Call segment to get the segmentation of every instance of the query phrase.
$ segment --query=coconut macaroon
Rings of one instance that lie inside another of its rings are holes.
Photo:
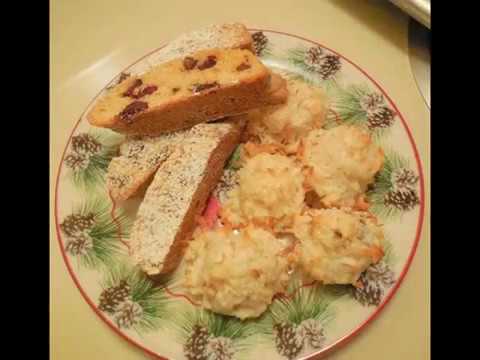
[[[271,302],[275,294],[286,290],[294,260],[294,254],[289,252],[289,245],[277,239],[268,231],[250,225],[240,230],[232,230],[228,228],[218,228],[210,231],[198,232],[190,243],[185,256],[185,271],[184,286],[194,301],[198,302],[201,306],[216,312],[237,317],[241,319],[256,317],[263,313]]]
[[[284,150],[290,154],[296,152],[300,139],[308,134],[309,130],[321,128],[324,123],[328,106],[326,95],[320,88],[312,86],[300,80],[288,79],[287,84],[289,95],[286,103],[279,105],[266,107],[254,110],[249,113],[249,120],[247,131],[250,136],[257,137],[262,144],[274,144],[281,145]]]
[[[310,172],[306,179],[307,183],[315,192],[318,196],[322,205],[326,207],[339,207],[343,206],[350,207],[359,207],[363,202],[363,195],[368,185],[374,181],[375,174],[382,168],[384,161],[384,155],[382,149],[374,143],[368,133],[355,126],[342,125],[329,130],[320,129],[311,131],[303,141],[302,148],[298,155]]]
[[[237,227],[250,222],[266,225],[272,228],[287,227],[292,224],[294,216],[302,211],[305,194],[303,186],[304,179],[301,168],[296,164],[294,160],[283,155],[277,154],[260,153],[254,157],[246,159],[245,164],[239,171],[238,184],[228,195],[228,199],[221,211],[222,220],[232,226]]]
[[[348,209],[312,209],[296,218],[294,229],[294,234],[300,241],[300,258],[299,262],[302,269],[308,277],[326,284],[356,284],[362,272],[366,270],[370,265],[378,262],[384,256],[383,243],[384,237],[382,229],[376,222],[375,218],[367,212],[354,212]]]

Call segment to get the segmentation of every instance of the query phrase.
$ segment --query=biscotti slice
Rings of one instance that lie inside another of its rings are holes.
[[[158,137],[140,136],[133,136],[129,137],[120,145],[120,155],[112,159],[108,167],[106,178],[106,185],[111,197],[115,201],[121,201],[126,200],[135,195],[146,185],[150,182],[155,172],[162,163],[166,161],[173,151],[175,150],[177,141],[181,139],[184,131],[180,131],[172,134],[166,134]]]
[[[127,73],[121,73],[114,81],[114,83],[119,83],[129,76],[145,73],[153,67],[160,64],[177,58],[181,58],[201,50],[216,48],[227,48],[232,49],[236,48],[253,50],[253,40],[251,35],[245,26],[239,23],[229,23],[225,24],[218,24],[212,25],[193,31],[184,34],[173,40],[163,47],[139,62],[130,67]]]
[[[147,274],[152,275],[170,272],[178,265],[196,224],[196,218],[200,215],[211,192],[216,185],[222,173],[226,161],[238,143],[245,124],[241,119],[230,123],[219,123],[217,136],[205,137],[187,143],[182,147],[177,148],[158,170],[146,192],[145,197],[139,208],[130,239],[130,252],[134,260]]]
[[[106,177],[106,182],[107,188],[112,198],[116,201],[124,201],[139,193],[148,186],[157,170],[168,158],[175,149],[183,146],[189,142],[194,142],[204,138],[214,138],[220,135],[225,128],[225,124],[221,123],[209,123],[207,124],[199,124],[187,130],[182,130],[153,137],[151,136],[140,136],[136,135],[127,137],[120,147],[119,156],[112,159],[109,165]]]
[[[148,63],[156,65],[157,64],[186,56],[201,50],[215,48],[236,48],[253,50],[253,41],[251,35],[245,26],[240,23],[228,23],[224,24],[217,24],[208,26],[182,35],[172,41],[148,58]]]
[[[109,128],[122,133],[145,135],[155,135],[191,127],[200,123],[242,113],[265,104],[265,96],[270,91],[271,73],[249,50],[237,49],[211,49],[197,52],[192,55],[161,64],[141,76],[128,78],[112,88],[97,102],[87,116],[90,123],[95,126]]]

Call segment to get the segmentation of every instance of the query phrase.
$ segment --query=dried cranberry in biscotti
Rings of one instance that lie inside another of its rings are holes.
[[[127,124],[131,124],[133,122],[132,119],[135,115],[148,109],[148,103],[141,101],[134,101],[125,107],[125,108],[119,115],[121,120],[127,123]]]
[[[239,71],[243,71],[248,69],[251,68],[251,65],[247,63],[243,63],[245,62],[241,63],[241,64],[237,66],[236,70]]]
[[[149,85],[140,90],[138,94],[135,96],[133,97],[137,99],[147,95],[149,95],[155,92],[158,88],[156,85]]]
[[[194,84],[192,88],[193,93],[197,93],[210,89],[219,87],[219,85],[216,81],[211,83],[198,84]]]
[[[144,82],[140,79],[136,79],[133,83],[122,95],[124,97],[134,97],[134,92],[136,88],[140,87],[143,83]]]
[[[198,69],[200,70],[204,70],[212,67],[216,65],[217,61],[217,60],[216,56],[212,55],[209,55],[202,63],[197,66]]]
[[[183,61],[183,65],[186,70],[190,70],[194,69],[198,62],[198,60],[193,58],[194,57],[186,56]]]
[[[142,86],[143,85],[143,81],[141,79],[137,79],[122,95],[122,96],[127,97],[131,97],[135,99],[139,99],[147,95],[149,95],[155,92],[158,88],[156,85],[152,85]]]

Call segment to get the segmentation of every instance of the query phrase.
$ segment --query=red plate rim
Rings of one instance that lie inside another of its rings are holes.
[[[401,272],[395,284],[385,297],[380,305],[356,328],[327,347],[301,358],[302,360],[310,359],[315,356],[324,355],[341,346],[350,340],[374,320],[397,291],[409,269],[416,252],[420,238],[423,225],[425,204],[424,185],[424,178],[420,156],[411,132],[404,117],[399,110],[395,103],[380,84],[354,62],[332,49],[316,41],[286,32],[268,29],[249,28],[248,31],[261,31],[284,35],[296,38],[322,47],[339,56],[353,66],[363,74],[382,91],[399,116],[408,136],[411,145],[413,149],[420,180],[420,208],[416,231],[415,239],[406,263]],[[55,185],[55,223],[60,250],[68,271],[80,293],[93,310],[113,331],[132,344],[143,350],[146,353],[156,359],[167,359],[140,344],[122,332],[103,314],[98,310],[95,304],[84,291],[79,282],[65,253],[58,220],[58,186],[65,154],[69,146],[72,136],[77,128],[86,111],[85,110],[77,121],[70,134],[59,164]],[[122,70],[122,72],[164,47],[166,43],[160,47],[146,54]],[[91,105],[108,85],[105,85],[97,94],[86,107],[87,110]],[[117,77],[115,76],[109,83],[110,83]]]

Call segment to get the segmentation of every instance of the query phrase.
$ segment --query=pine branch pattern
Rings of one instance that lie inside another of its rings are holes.
[[[229,360],[235,358],[249,347],[250,343],[249,340],[255,333],[255,328],[252,321],[242,321],[236,318],[228,316],[213,313],[207,310],[196,309],[184,313],[176,322],[177,331],[179,335],[179,341],[183,344],[184,354],[187,359],[192,360],[210,359],[223,360]]]
[[[92,191],[99,185],[104,184],[104,177],[111,159],[117,154],[120,141],[123,137],[117,134],[105,130],[101,132],[97,130],[86,133],[81,133],[72,137],[69,152],[65,155],[64,164],[69,171],[69,175],[75,186],[88,192]]]
[[[165,293],[164,288],[165,284],[153,283],[140,269],[124,263],[120,263],[110,267],[101,284],[103,290],[98,301],[98,308],[109,316],[120,329],[132,329],[141,334],[147,332],[158,330],[161,326],[163,321],[167,318],[167,305],[169,301]]]
[[[334,301],[347,294],[347,292],[342,293],[333,291],[328,287],[316,283],[306,286],[302,286],[299,281],[291,281],[288,293],[293,295],[282,295],[277,297],[272,304],[260,323],[257,325],[263,335],[272,340],[278,353],[284,357],[289,359],[293,359],[303,353],[307,353],[312,350],[317,350],[322,348],[327,341],[326,327],[330,321],[334,320],[335,314],[332,304]]]
[[[367,192],[367,196],[371,205],[370,211],[384,220],[393,220],[398,219],[403,213],[414,210],[420,203],[420,199],[418,193],[419,176],[410,168],[409,163],[404,157],[391,151],[385,151],[385,162],[383,168],[376,176],[375,181]]]
[[[341,73],[342,67],[342,61],[339,56],[319,46],[314,46],[309,48],[303,48],[301,47],[288,50],[287,55],[288,61],[297,68],[303,70],[304,75],[300,75],[309,83],[322,86],[327,92],[327,93],[338,87],[338,78]]]
[[[378,139],[386,135],[395,122],[397,115],[389,106],[381,93],[373,91],[365,84],[355,84],[342,88],[337,88],[332,107],[343,124],[353,125],[362,127],[369,131]],[[326,127],[333,127],[338,125],[337,121],[333,122],[329,121]]]
[[[101,197],[94,197],[75,207],[73,212],[64,218],[60,225],[60,229],[64,236],[64,244],[66,252],[78,259],[80,264],[89,268],[96,268],[102,264],[107,265],[113,264],[116,260],[116,256],[123,252],[121,241],[128,237],[131,221],[121,212],[114,220],[111,215],[111,204],[109,200]]]

